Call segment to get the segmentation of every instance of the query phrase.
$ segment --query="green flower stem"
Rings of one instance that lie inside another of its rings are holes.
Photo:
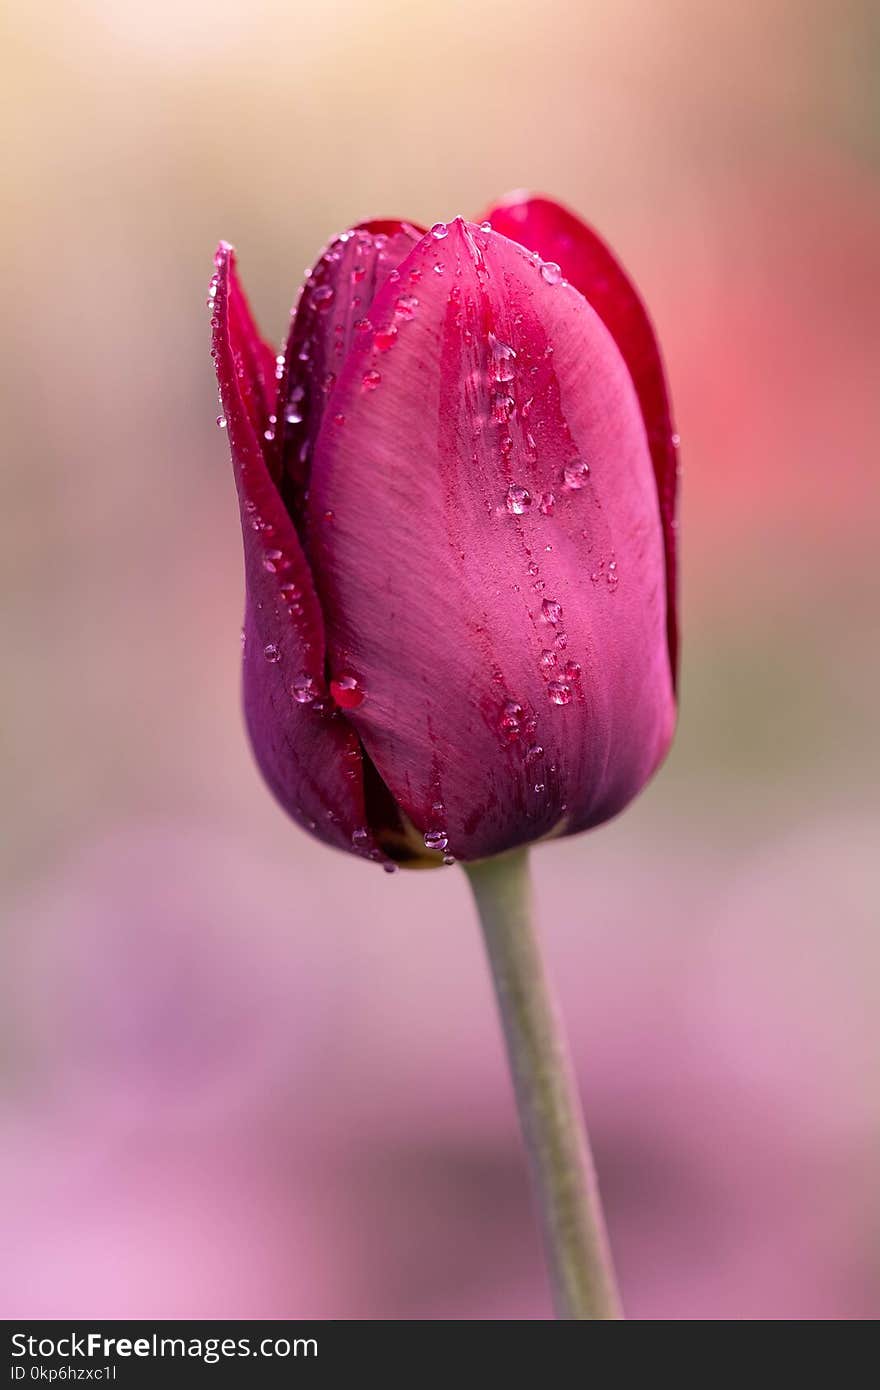
[[[548,982],[533,922],[527,849],[519,849],[501,856],[465,865],[481,921],[505,1037],[522,1130],[530,1162],[534,1192],[540,1212],[557,1317],[569,1320],[616,1320],[622,1315],[594,1168],[569,1055]]]

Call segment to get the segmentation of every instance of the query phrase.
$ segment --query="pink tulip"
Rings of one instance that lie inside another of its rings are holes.
[[[332,844],[384,862],[481,858],[550,835],[577,833],[614,816],[638,793],[666,754],[675,724],[675,440],[657,343],[640,299],[610,252],[583,223],[553,202],[522,196],[492,211],[493,229],[458,219],[425,232],[400,221],[370,222],[342,234],[323,252],[300,293],[285,351],[279,357],[259,336],[237,278],[231,246],[221,244],[210,292],[215,360],[241,507],[245,554],[244,703],[256,760],[280,803],[302,826]]]

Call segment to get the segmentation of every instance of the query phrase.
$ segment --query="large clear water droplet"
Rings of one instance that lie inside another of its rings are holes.
[[[514,515],[523,515],[531,505],[531,495],[525,487],[517,484],[511,484],[506,494],[505,503],[507,511]]]
[[[556,262],[548,261],[541,264],[541,275],[545,282],[551,285],[556,285],[560,284],[563,278],[561,267]]]
[[[448,844],[448,836],[446,831],[441,829],[433,829],[425,832],[424,837],[424,843],[426,848],[430,850],[444,851]]]
[[[568,705],[572,699],[572,693],[570,685],[565,681],[557,680],[553,680],[548,683],[548,696],[550,700],[554,705],[561,706]]]
[[[306,704],[313,702],[319,693],[317,685],[313,678],[306,673],[302,673],[295,678],[291,687],[291,692],[297,703]]]
[[[590,469],[588,464],[584,460],[577,459],[570,462],[564,467],[563,474],[565,485],[572,490],[578,490],[586,486],[589,479]]]
[[[506,738],[516,739],[522,731],[524,722],[526,718],[526,712],[523,706],[517,701],[512,700],[506,702],[501,712],[498,723],[499,732]]]
[[[494,334],[488,334],[491,359],[490,371],[493,380],[499,383],[506,383],[514,379],[515,372],[513,364],[516,358],[516,353],[512,347],[500,341]]]

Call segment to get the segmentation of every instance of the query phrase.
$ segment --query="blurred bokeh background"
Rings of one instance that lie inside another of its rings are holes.
[[[628,1313],[640,1319],[859,1319],[880,1314],[880,1006],[877,597],[880,267],[879,23],[870,0],[777,0],[734,6],[697,0],[447,0],[442,4],[340,0],[84,0],[10,1],[3,21],[1,98],[5,112],[3,601],[3,931],[0,943],[0,1309],[4,1316],[547,1318],[550,1312],[488,980],[462,874],[388,876],[309,841],[283,818],[253,770],[238,711],[241,540],[210,365],[204,296],[217,239],[232,239],[266,335],[280,339],[301,272],[327,237],[364,215],[405,215],[425,222],[476,211],[513,186],[538,187],[574,205],[612,241],[646,295],[666,350],[685,462],[683,698],[679,739],[664,770],[634,808],[598,834],[542,848],[534,857],[540,913],[575,1047]]]

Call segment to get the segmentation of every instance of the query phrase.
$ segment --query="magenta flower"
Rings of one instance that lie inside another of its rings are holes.
[[[325,249],[302,289],[282,355],[262,342],[237,279],[231,246],[220,245],[210,292],[216,366],[241,507],[245,557],[244,704],[257,762],[280,803],[301,825],[332,845],[385,861],[479,859],[549,835],[577,833],[616,815],[643,786],[668,750],[675,719],[676,614],[675,567],[676,443],[658,346],[638,294],[608,249],[580,220],[553,202],[521,195],[490,211],[492,227],[456,220],[425,232],[401,221],[371,222],[345,232]]]

